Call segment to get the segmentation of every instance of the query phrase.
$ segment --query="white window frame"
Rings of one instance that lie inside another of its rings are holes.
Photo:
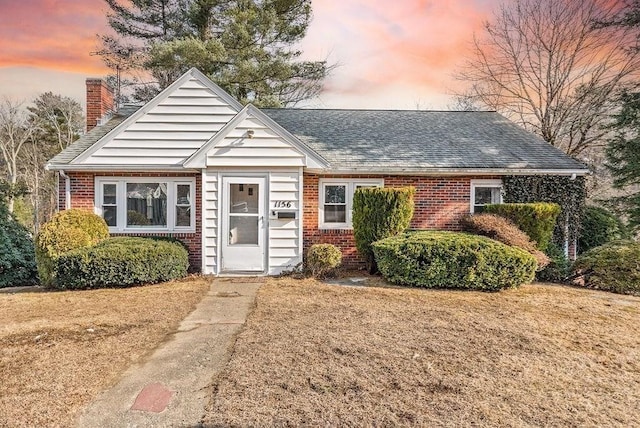
[[[319,229],[352,229],[353,196],[357,186],[378,187],[384,187],[384,179],[332,178],[320,178],[318,186],[319,195],[318,199],[319,209],[318,217]],[[325,189],[326,185],[342,185],[346,186],[345,190],[346,210],[346,222],[342,223],[328,223],[324,221]]]
[[[190,233],[195,232],[195,213],[196,209],[195,178],[187,177],[95,177],[95,186],[94,211],[97,215],[102,217],[103,187],[104,184],[116,184],[116,196],[117,218],[116,226],[110,226],[108,230],[112,233],[165,233],[169,232],[184,233]],[[126,195],[126,188],[127,183],[147,183],[151,182],[165,183],[167,190],[167,227],[127,227],[126,223],[127,219],[126,206],[127,206]],[[190,226],[176,226],[177,185],[190,185],[190,190],[191,212]]]
[[[475,192],[476,188],[498,188],[500,196],[498,203],[503,203],[502,192],[503,187],[503,183],[501,179],[477,179],[471,180],[470,193],[470,213],[473,214],[475,210]]]

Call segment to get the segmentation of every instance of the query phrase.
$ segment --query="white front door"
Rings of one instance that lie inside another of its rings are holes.
[[[221,261],[222,272],[237,271],[264,272],[266,222],[264,217],[265,207],[265,185],[266,181],[264,177],[222,177],[222,218],[221,231],[222,236]]]

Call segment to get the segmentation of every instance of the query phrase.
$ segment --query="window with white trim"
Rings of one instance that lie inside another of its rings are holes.
[[[471,194],[470,213],[481,213],[486,205],[491,204],[498,204],[502,203],[502,180],[496,179],[498,180],[471,180]]]
[[[104,218],[108,225],[111,232],[195,232],[195,179],[190,178],[128,177],[96,177],[95,206],[96,213]]]
[[[364,187],[383,187],[385,182],[381,179],[320,179],[319,186],[319,227],[323,229],[345,229],[352,228],[353,195],[356,189]]]

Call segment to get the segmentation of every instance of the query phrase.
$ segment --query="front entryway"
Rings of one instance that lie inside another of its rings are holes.
[[[266,179],[262,177],[237,177],[222,177],[221,257],[222,272],[264,272],[265,268],[265,207]]]

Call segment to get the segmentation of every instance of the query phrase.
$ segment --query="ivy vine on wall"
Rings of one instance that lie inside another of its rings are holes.
[[[581,217],[585,207],[586,194],[585,181],[584,177],[576,177],[572,180],[570,176],[506,176],[503,181],[504,185],[503,201],[507,203],[552,202],[559,204],[562,210],[558,218],[554,232],[554,242],[562,247],[565,240],[573,241],[578,238],[580,231]]]

